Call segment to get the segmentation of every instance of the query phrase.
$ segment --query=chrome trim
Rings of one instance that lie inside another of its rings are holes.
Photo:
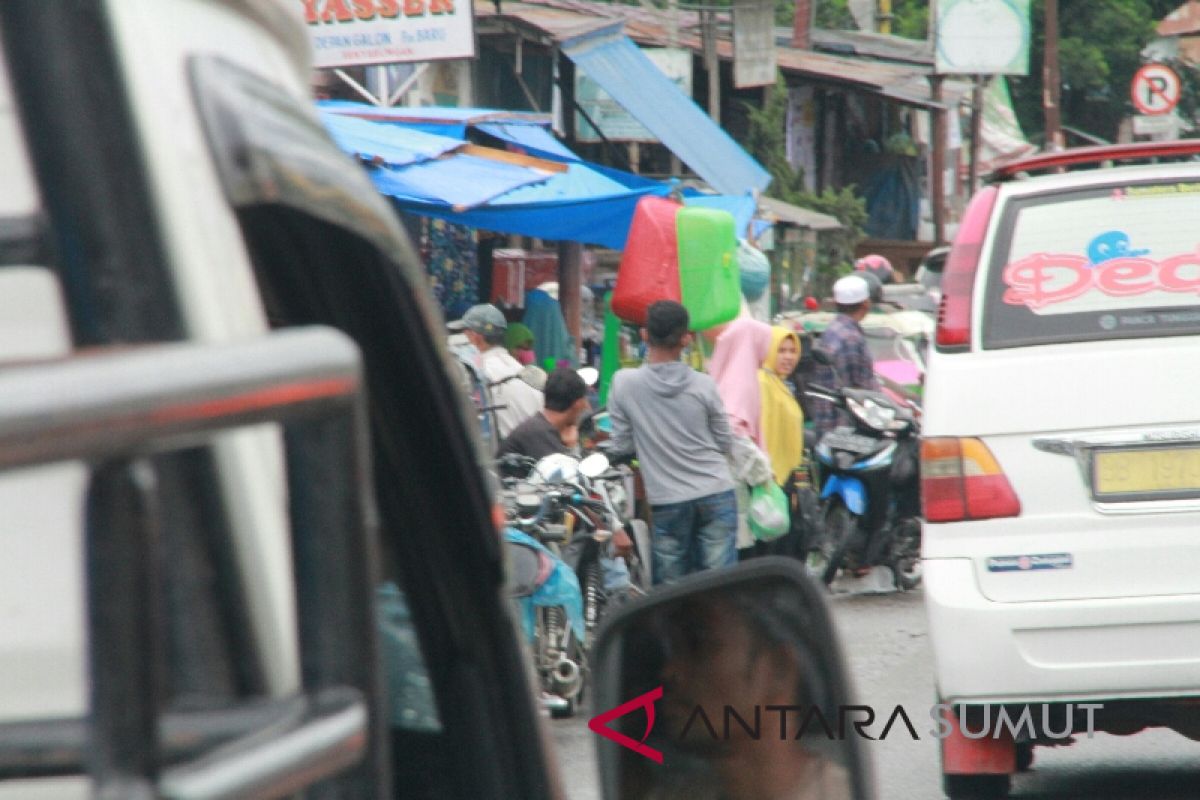
[[[1096,501],[1092,503],[1093,509],[1098,513],[1111,516],[1134,515],[1156,515],[1200,512],[1200,499],[1184,499],[1178,500],[1108,502]]]
[[[351,701],[316,716],[306,723],[273,737],[250,737],[245,741],[233,743],[221,753],[197,762],[168,770],[159,781],[158,792],[162,797],[177,800],[216,800],[277,797],[300,791],[322,777],[331,776],[362,759],[369,737],[367,708],[361,701]]]

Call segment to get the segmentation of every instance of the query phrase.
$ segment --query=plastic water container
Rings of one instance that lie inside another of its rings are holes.
[[[759,300],[765,293],[770,283],[770,264],[765,254],[744,240],[739,240],[737,255],[741,291],[748,301],[754,302]]]
[[[692,330],[704,330],[735,319],[740,311],[742,297],[736,258],[737,242],[734,217],[726,211],[700,207],[683,207],[676,216],[681,301],[690,314]]]
[[[679,203],[659,197],[647,196],[638,201],[620,263],[612,299],[612,310],[619,318],[641,325],[645,325],[647,309],[652,303],[662,300],[681,301],[680,277],[676,218],[683,208]]]

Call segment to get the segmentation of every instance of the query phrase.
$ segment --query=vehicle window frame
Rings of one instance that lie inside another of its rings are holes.
[[[190,62],[193,90],[227,199],[235,210],[271,321],[276,326],[319,324],[335,326],[355,339],[363,353],[367,381],[384,578],[394,578],[406,593],[433,684],[443,731],[436,735],[393,735],[394,755],[412,760],[417,771],[407,789],[414,796],[517,796],[532,799],[556,796],[528,678],[528,663],[504,596],[502,548],[491,518],[491,495],[483,472],[487,457],[471,422],[473,411],[453,375],[441,316],[433,302],[426,275],[393,209],[323,130],[314,112],[268,81],[240,79],[241,67],[200,55]],[[255,113],[301,125],[303,149],[290,137],[256,135]],[[411,493],[423,484],[440,486],[437,502]],[[431,771],[455,786],[454,791],[438,793]]]

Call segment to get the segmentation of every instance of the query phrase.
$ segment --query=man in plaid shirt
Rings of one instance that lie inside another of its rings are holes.
[[[811,382],[835,389],[847,387],[879,391],[880,387],[875,375],[873,361],[860,322],[870,310],[870,287],[867,281],[859,275],[849,275],[838,280],[833,287],[833,294],[839,313],[820,337],[818,346],[830,356],[833,367],[817,366]],[[814,427],[819,437],[839,426],[853,425],[849,415],[829,402],[818,398],[810,398]]]

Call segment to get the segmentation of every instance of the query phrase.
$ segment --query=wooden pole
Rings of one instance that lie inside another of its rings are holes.
[[[944,244],[945,195],[944,191],[945,155],[947,132],[946,110],[942,108],[935,108],[930,111],[933,116],[932,123],[932,147],[930,171],[930,199],[934,230],[934,241],[936,245]],[[934,103],[940,105],[943,99],[942,86],[944,78],[940,75],[930,75],[931,99]]]
[[[969,162],[968,195],[973,195],[976,190],[978,179],[978,166],[982,128],[982,115],[983,91],[987,84],[987,78],[983,76],[975,76],[972,100],[971,131],[970,136],[971,146]]]
[[[558,242],[558,298],[568,332],[574,339],[576,350],[581,346],[581,326],[582,244],[577,242]],[[578,358],[577,352],[572,355],[572,363],[576,362]]]
[[[1059,46],[1058,13],[1058,0],[1045,0],[1045,43],[1043,73],[1043,103],[1045,123],[1045,148],[1049,151],[1058,151],[1063,149],[1065,144],[1061,126],[1060,92],[1061,82],[1058,56]]]
[[[720,63],[717,50],[717,36],[715,12],[705,10],[701,12],[702,44],[704,62],[707,73],[708,85],[708,103],[710,117],[719,125],[721,120],[720,99]]]

